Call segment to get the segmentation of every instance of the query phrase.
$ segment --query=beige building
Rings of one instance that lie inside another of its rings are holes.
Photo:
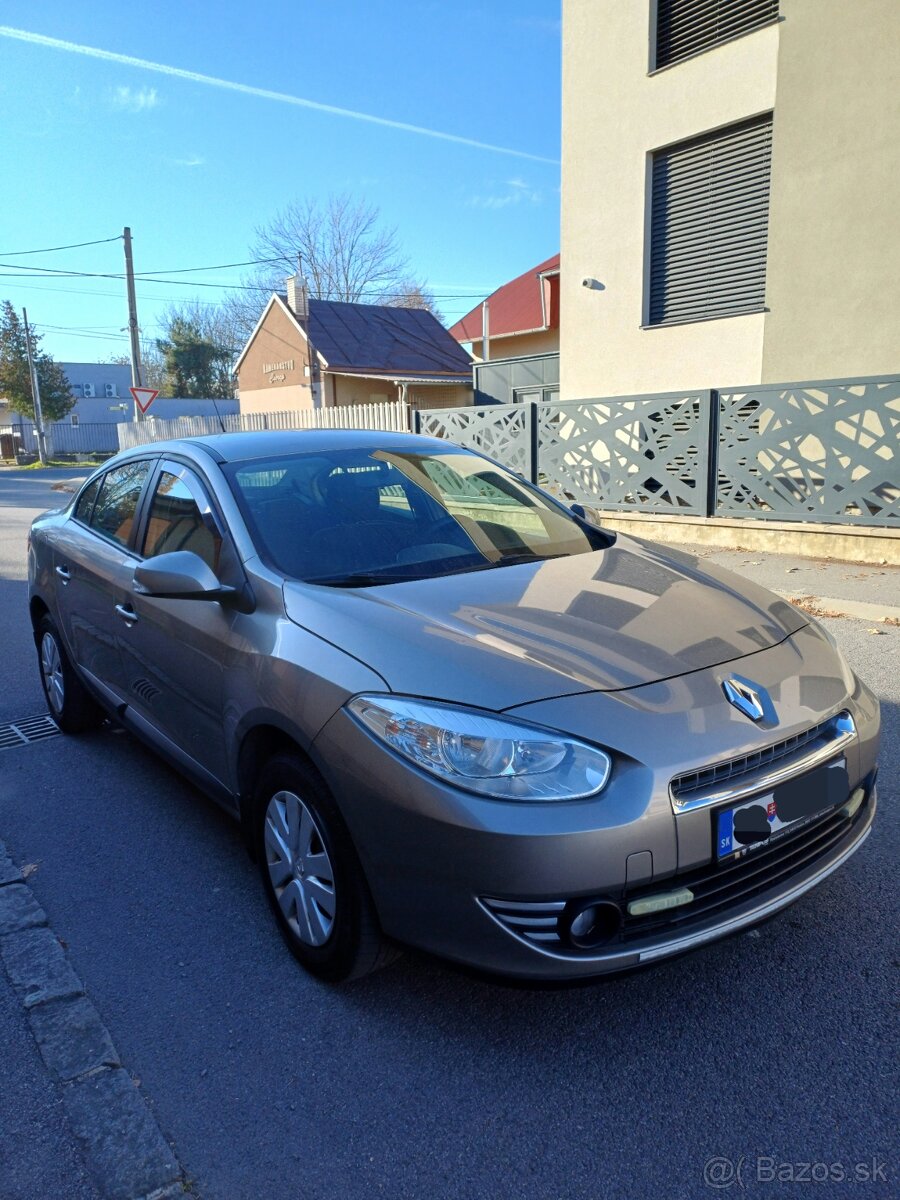
[[[759,383],[851,377],[897,372],[900,351],[900,2],[884,0],[564,0],[562,209],[561,390],[564,399]]]
[[[472,403],[473,393],[471,358],[431,313],[424,310],[306,299],[296,281],[291,279],[286,295],[273,294],[235,365],[241,413],[272,413],[403,400],[418,408],[456,407]]]

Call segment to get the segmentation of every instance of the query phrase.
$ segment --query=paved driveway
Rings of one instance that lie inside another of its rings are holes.
[[[126,734],[104,733],[3,752],[0,764],[0,834],[17,862],[38,864],[29,881],[115,1042],[199,1195],[209,1200],[491,1197],[535,1198],[686,1197],[709,1195],[703,1166],[717,1156],[742,1167],[732,1194],[794,1196],[813,1164],[827,1164],[832,1175],[809,1195],[897,1195],[896,1080],[898,749],[900,745],[900,630],[845,620],[829,622],[853,663],[883,697],[885,726],[879,818],[868,842],[849,865],[782,916],[758,930],[643,974],[587,987],[540,990],[501,986],[413,953],[373,978],[337,991],[306,978],[282,947],[251,865],[230,820]],[[25,511],[0,507],[0,617],[6,646],[0,720],[42,711],[26,620],[22,564]],[[0,506],[20,495],[0,479]]]

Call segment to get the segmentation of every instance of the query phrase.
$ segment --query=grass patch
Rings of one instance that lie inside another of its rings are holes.
[[[77,461],[67,460],[56,460],[50,459],[45,465],[39,461],[19,468],[20,470],[29,471],[41,470],[47,468],[71,468],[75,469],[86,468],[93,469],[102,465],[102,462],[91,460],[81,460]]]

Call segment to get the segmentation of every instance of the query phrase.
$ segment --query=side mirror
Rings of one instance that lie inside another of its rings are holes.
[[[235,606],[240,607],[241,593],[238,589],[222,584],[209,566],[196,554],[190,551],[175,551],[158,555],[148,559],[135,568],[133,586],[136,593],[160,598],[175,599],[214,600],[225,603],[238,601]]]

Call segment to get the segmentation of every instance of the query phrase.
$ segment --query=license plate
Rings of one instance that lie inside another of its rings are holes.
[[[841,760],[778,785],[770,793],[764,793],[733,807],[718,812],[715,818],[717,859],[742,855],[772,843],[799,829],[837,804],[846,801],[849,791],[849,779],[845,761]]]

